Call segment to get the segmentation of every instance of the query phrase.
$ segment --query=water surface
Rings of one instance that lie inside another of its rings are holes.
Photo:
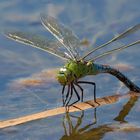
[[[45,13],[55,17],[68,26],[75,32],[80,39],[87,39],[90,44],[85,50],[88,50],[103,43],[127,28],[140,23],[140,2],[137,0],[120,0],[116,1],[108,0],[104,0],[100,1],[96,0],[91,1],[81,0],[73,1],[75,0],[67,1],[61,0],[57,1],[43,0],[38,1],[36,0],[25,1],[19,0],[1,0],[0,7],[0,14],[1,18],[0,23],[0,31],[7,30],[16,30],[31,32],[38,34],[46,35],[46,38],[53,38],[40,23],[40,13]],[[0,37],[0,86],[0,120],[4,120],[38,112],[57,107],[62,105],[61,98],[61,86],[55,79],[55,74],[52,70],[61,67],[65,62],[48,53],[23,45],[7,39],[1,34]],[[97,139],[112,140],[125,139],[129,140],[134,139],[140,139],[140,123],[139,119],[140,113],[140,103],[138,97],[121,99],[120,101],[114,104],[104,106],[96,108],[96,114],[94,109],[85,110],[87,111],[60,115],[27,123],[21,125],[3,129],[0,130],[0,139],[13,140],[19,139],[42,140],[56,140],[60,139],[64,140],[77,139],[83,140]],[[139,71],[140,67],[139,59],[140,45],[135,45],[135,47],[130,48],[118,53],[113,54],[98,61],[99,63],[112,65],[124,73],[138,85],[140,85]],[[86,79],[96,82],[97,86],[97,98],[117,94],[124,94],[128,92],[128,89],[120,82],[115,78],[107,74],[103,74],[96,76],[91,76]],[[116,44],[115,43],[97,53],[99,54],[106,50],[115,48],[117,46],[128,43],[140,39],[140,31],[139,31],[120,42]],[[84,100],[93,99],[93,87],[84,85],[85,92],[84,96]],[[27,82],[30,78],[32,81]],[[94,120],[96,116],[96,123]]]

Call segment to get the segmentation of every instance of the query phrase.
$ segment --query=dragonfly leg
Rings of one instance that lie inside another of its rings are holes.
[[[70,87],[72,86],[68,85],[68,88],[65,100],[64,102],[64,106],[65,106],[66,102],[68,99],[68,98],[70,91]]]
[[[63,85],[62,91],[62,95],[63,107],[64,105],[64,97],[65,85]]]
[[[76,93],[77,99],[76,101],[69,105],[70,106],[76,103],[80,100],[80,97],[74,85],[72,83],[72,87],[75,93]]]
[[[83,88],[77,83],[74,84],[78,87],[79,87],[79,88],[81,91],[81,102],[83,102]]]
[[[71,87],[70,96],[65,106],[69,106],[68,105],[72,97],[73,93],[73,85],[71,83]]]
[[[90,84],[94,86],[94,100],[97,104],[96,97],[96,83],[92,82],[84,81],[77,81],[77,83],[82,84]]]

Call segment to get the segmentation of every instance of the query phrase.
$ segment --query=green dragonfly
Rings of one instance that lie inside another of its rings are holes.
[[[5,35],[9,38],[21,43],[37,48],[50,53],[67,61],[65,65],[58,71],[57,78],[58,82],[63,86],[62,90],[62,94],[63,106],[73,105],[81,99],[82,103],[83,101],[83,89],[81,85],[82,84],[90,84],[94,86],[94,100],[96,103],[96,84],[93,82],[86,81],[82,81],[79,79],[88,75],[96,75],[102,73],[108,73],[114,76],[120,80],[122,82],[132,91],[136,92],[140,92],[140,88],[137,86],[124,75],[119,71],[107,65],[104,65],[95,63],[96,60],[100,58],[108,55],[115,52],[120,51],[124,49],[135,45],[140,43],[140,40],[131,43],[127,45],[124,45],[106,52],[100,54],[91,59],[87,59],[87,57],[96,51],[102,48],[107,46],[113,42],[122,39],[127,36],[135,32],[140,28],[140,24],[138,24],[126,30],[117,36],[116,36],[110,40],[103,44],[94,48],[83,56],[81,57],[78,50],[80,45],[80,41],[74,33],[67,27],[60,23],[54,18],[50,16],[46,15],[41,15],[41,22],[43,25],[57,40],[48,40],[45,38],[28,33],[20,32],[6,32]],[[77,97],[76,101],[70,104],[70,101],[74,93]],[[77,90],[77,88],[79,88],[80,94],[80,96]]]

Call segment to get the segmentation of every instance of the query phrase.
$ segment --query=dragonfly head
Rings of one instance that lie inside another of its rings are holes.
[[[73,80],[74,82],[74,77],[71,71],[64,66],[63,68],[60,68],[59,73],[58,71],[57,78],[58,82],[62,85],[67,85],[71,83]]]

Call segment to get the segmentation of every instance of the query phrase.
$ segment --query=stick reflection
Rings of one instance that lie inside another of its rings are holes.
[[[137,96],[131,97],[130,98],[126,104],[124,104],[124,105],[120,112],[118,113],[119,115],[114,118],[115,122],[116,120],[117,122],[107,123],[109,124],[97,125],[97,121],[96,108],[94,110],[94,120],[90,124],[83,126],[83,120],[88,118],[84,118],[85,114],[84,110],[83,112],[82,110],[81,113],[79,116],[71,115],[70,113],[66,112],[66,113],[63,120],[64,135],[61,138],[61,140],[79,140],[77,139],[84,140],[91,140],[89,139],[101,140],[108,132],[123,131],[131,131],[140,130],[140,129],[133,125],[128,123],[125,119],[125,118],[130,112],[135,105],[138,100],[138,97]],[[118,121],[120,123],[117,123]]]

